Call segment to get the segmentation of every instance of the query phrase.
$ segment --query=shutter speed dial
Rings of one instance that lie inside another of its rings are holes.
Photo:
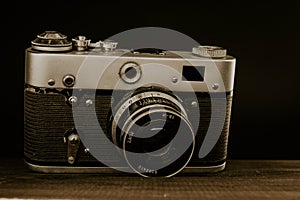
[[[72,50],[72,43],[67,40],[67,36],[64,35],[56,31],[45,31],[44,33],[37,35],[37,37],[35,40],[31,41],[32,47],[33,49],[42,51],[57,52],[69,51]]]
[[[212,58],[222,58],[226,56],[227,52],[227,50],[221,47],[215,46],[198,46],[193,48],[192,51],[193,54],[198,56]]]

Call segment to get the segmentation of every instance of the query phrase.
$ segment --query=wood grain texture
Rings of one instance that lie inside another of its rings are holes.
[[[28,170],[21,159],[0,159],[0,198],[41,199],[120,199],[124,200],[129,199],[208,199],[237,200],[247,199],[294,200],[300,199],[300,161],[294,160],[229,160],[225,171],[214,174],[180,174],[171,178],[143,178],[136,175],[122,174],[48,174],[36,173]]]

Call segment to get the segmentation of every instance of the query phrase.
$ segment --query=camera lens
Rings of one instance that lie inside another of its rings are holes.
[[[136,172],[143,176],[171,176],[177,173],[183,169],[189,161],[192,155],[194,148],[194,135],[193,130],[188,120],[185,112],[179,101],[173,96],[167,93],[160,91],[145,91],[134,95],[127,100],[117,110],[113,121],[111,125],[112,139],[115,144],[123,150],[124,157],[130,167]]]

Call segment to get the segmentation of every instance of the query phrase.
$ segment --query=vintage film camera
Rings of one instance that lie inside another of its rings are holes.
[[[92,43],[83,36],[78,36],[70,42],[65,35],[55,31],[46,31],[31,42],[32,46],[26,49],[24,99],[24,153],[25,161],[32,170],[50,173],[79,173],[134,172],[144,176],[172,176],[179,172],[217,172],[225,168],[233,92],[235,65],[235,58],[226,54],[226,50],[220,47],[208,46],[201,46],[191,47],[191,51],[172,51],[149,48],[132,50],[116,48],[117,42],[109,40]]]

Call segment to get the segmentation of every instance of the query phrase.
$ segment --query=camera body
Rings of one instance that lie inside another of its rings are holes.
[[[135,172],[143,176],[171,176],[181,171],[186,172],[217,172],[225,168],[232,101],[235,66],[235,58],[226,54],[225,49],[210,47],[194,47],[192,51],[170,51],[158,49],[140,49],[136,50],[116,49],[117,42],[107,41],[92,43],[83,36],[73,39],[73,43],[69,42],[65,36],[57,32],[45,32],[32,42],[32,47],[26,49],[25,80],[24,95],[24,152],[25,160],[29,167],[35,171],[51,173],[74,173]]]

